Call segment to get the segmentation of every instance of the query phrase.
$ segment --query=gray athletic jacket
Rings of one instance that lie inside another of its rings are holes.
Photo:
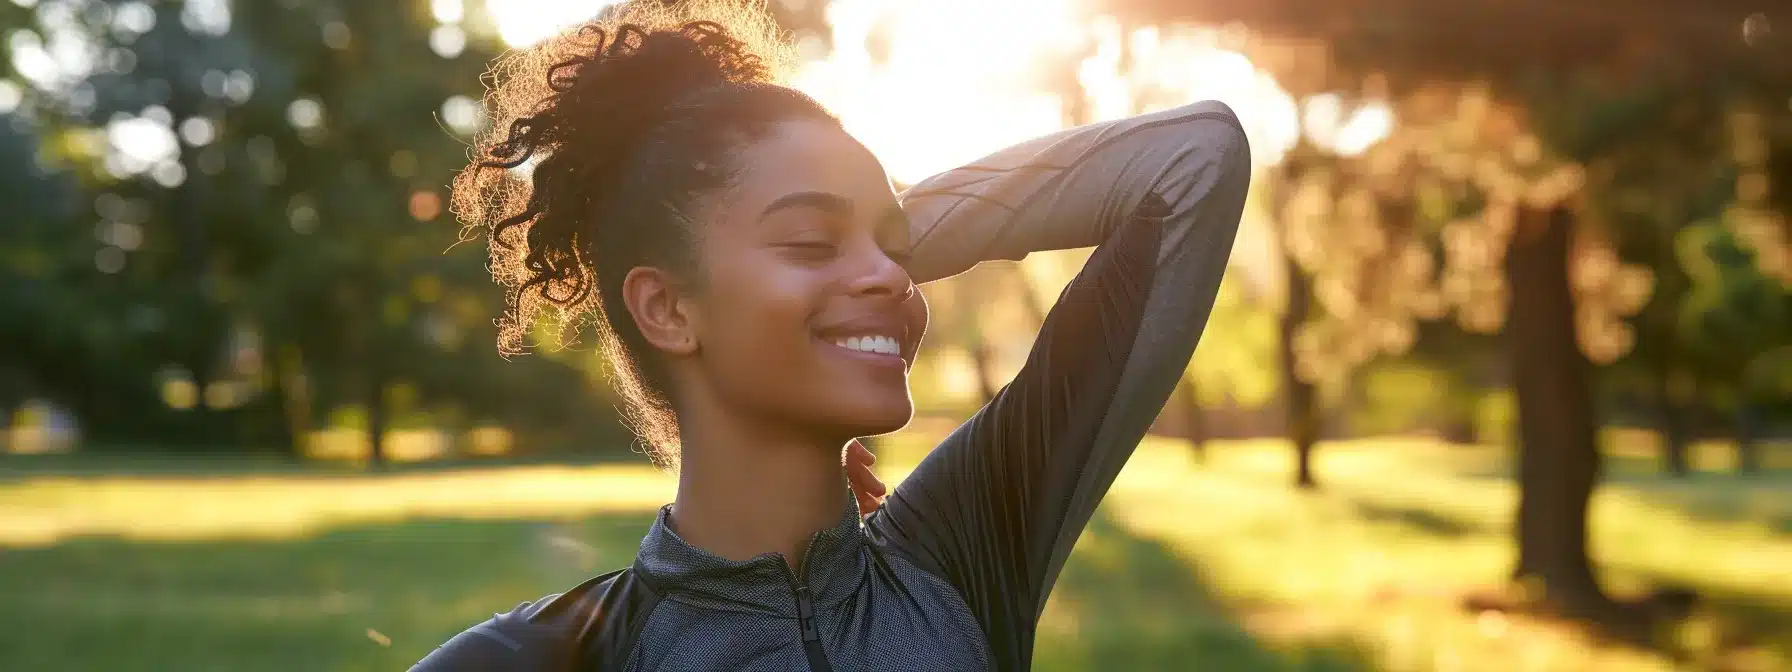
[[[778,554],[735,563],[690,546],[669,529],[663,509],[630,568],[593,578],[567,592],[524,604],[460,633],[418,664],[415,671],[728,670],[1021,670],[1029,668],[1037,619],[1072,545],[1179,379],[1206,322],[1234,240],[1250,179],[1249,146],[1233,112],[1221,103],[1205,102],[1167,111],[1071,129],[1007,149],[922,182],[900,198],[915,227],[910,273],[917,283],[953,276],[987,259],[1017,260],[1034,251],[1099,246],[1053,307],[1021,372],[990,403],[948,437],[863,521],[851,502],[835,526],[813,535],[803,568],[793,572]]]

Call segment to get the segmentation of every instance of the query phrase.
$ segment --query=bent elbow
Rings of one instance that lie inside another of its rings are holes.
[[[1220,227],[1236,231],[1250,186],[1253,166],[1249,140],[1237,115],[1228,105],[1219,101],[1202,101],[1185,106],[1171,114],[1190,122],[1181,126],[1179,158],[1160,184],[1174,211],[1191,215],[1200,228]]]
[[[1201,120],[1193,140],[1207,157],[1207,163],[1215,173],[1215,196],[1237,198],[1241,203],[1248,190],[1252,169],[1252,157],[1249,139],[1236,113],[1224,102],[1211,100],[1193,104]]]

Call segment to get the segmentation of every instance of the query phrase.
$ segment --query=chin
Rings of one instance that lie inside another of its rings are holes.
[[[914,410],[912,404],[904,404],[899,411],[891,412],[887,416],[871,426],[859,436],[872,436],[891,433],[902,429],[907,426],[914,416]]]
[[[905,391],[898,399],[867,399],[866,403],[854,404],[850,410],[844,408],[838,416],[844,420],[841,424],[853,438],[886,434],[900,430],[910,422],[914,415],[914,406]]]

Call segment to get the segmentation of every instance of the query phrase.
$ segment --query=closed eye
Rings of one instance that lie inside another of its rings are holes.
[[[777,247],[784,249],[797,258],[807,260],[825,260],[830,259],[837,254],[838,248],[834,243],[823,241],[793,241],[778,244]]]

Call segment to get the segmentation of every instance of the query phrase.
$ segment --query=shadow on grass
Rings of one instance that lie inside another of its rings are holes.
[[[1607,467],[1601,475],[1599,488],[1621,491],[1704,522],[1760,521],[1776,533],[1792,533],[1792,507],[1770,503],[1792,501],[1792,469],[1766,469],[1752,473],[1714,472],[1706,471],[1677,476],[1659,471],[1651,464],[1632,457],[1606,456]],[[1464,470],[1458,472],[1461,477],[1474,480],[1514,481],[1510,464],[1492,468]]]
[[[1457,539],[1484,532],[1484,527],[1468,523],[1427,509],[1351,499],[1350,503],[1358,517],[1368,522],[1394,524],[1409,528],[1429,536],[1451,539]]]
[[[1661,458],[1652,451],[1634,452],[1607,448],[1602,451],[1602,482],[1616,484],[1666,484],[1711,481],[1739,484],[1784,485],[1792,482],[1792,441],[1763,443],[1758,449],[1762,466],[1755,471],[1746,473],[1734,471],[1734,465],[1721,458],[1706,460],[1693,459],[1692,472],[1683,476],[1676,476],[1665,471]],[[1475,468],[1460,470],[1464,476],[1508,480],[1513,476],[1514,456],[1510,448],[1493,454],[1501,456]]]
[[[44,548],[0,549],[0,670],[203,670],[238,671],[403,670],[460,630],[524,601],[562,590],[596,573],[627,565],[652,519],[651,514],[630,513],[561,520],[509,520],[415,519],[397,523],[350,526],[298,539],[143,542],[84,537]]]
[[[1375,669],[1370,654],[1347,638],[1303,638],[1289,644],[1266,644],[1249,635],[1203,581],[1200,570],[1161,543],[1129,533],[1102,513],[1097,514],[1060,576],[1036,642],[1035,670],[1238,670],[1365,671]]]
[[[1702,586],[1692,589],[1697,595],[1697,603],[1689,614],[1674,620],[1668,637],[1652,642],[1652,647],[1679,660],[1699,663],[1702,669],[1733,670],[1761,669],[1746,660],[1756,652],[1771,651],[1781,661],[1792,661],[1792,604],[1770,597]],[[1646,582],[1659,587],[1686,589],[1682,581],[1653,572],[1625,567]]]

